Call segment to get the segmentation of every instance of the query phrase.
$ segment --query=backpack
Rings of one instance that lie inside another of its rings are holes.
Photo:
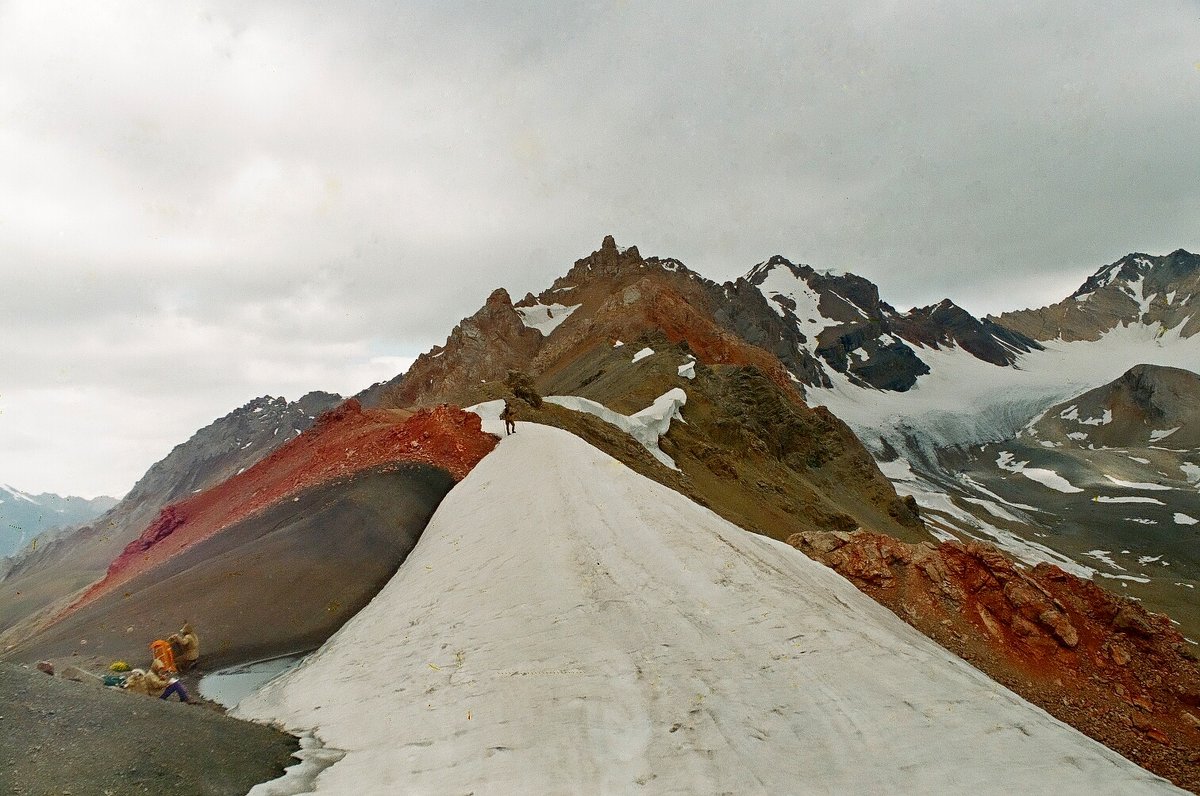
[[[172,673],[177,673],[177,668],[175,664],[173,651],[171,646],[167,641],[159,639],[153,642],[149,645],[154,660],[160,662],[166,671]]]

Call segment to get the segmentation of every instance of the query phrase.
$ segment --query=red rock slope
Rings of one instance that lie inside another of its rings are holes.
[[[496,438],[482,432],[479,416],[445,405],[411,414],[385,410],[364,410],[353,398],[322,415],[311,429],[289,442],[256,465],[213,488],[164,508],[154,522],[112,562],[104,578],[91,587],[69,610],[74,611],[155,566],[240,521],[312,487],[382,465],[405,463],[425,463],[444,469],[459,481],[496,445]]]
[[[993,547],[977,543],[907,544],[885,536],[862,531],[854,533],[803,532],[788,539],[792,545],[832,568],[927,635],[1052,714],[1158,774],[1192,790],[1200,789],[1200,672],[1190,646],[1164,615],[1149,613],[1137,604],[1045,563],[1024,571]]]

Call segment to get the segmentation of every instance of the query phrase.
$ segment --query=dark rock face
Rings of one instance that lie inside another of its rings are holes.
[[[724,301],[719,302],[715,318],[719,324],[748,342],[774,354],[804,385],[828,387],[833,385],[818,362],[805,348],[806,339],[795,323],[789,323],[768,306],[761,292],[743,277],[722,287]]]
[[[913,346],[929,348],[960,347],[975,357],[999,366],[1013,365],[1018,355],[1041,347],[1035,341],[987,320],[982,322],[948,300],[934,306],[914,309],[902,315],[880,298],[878,288],[868,280],[852,274],[832,274],[819,272],[806,265],[795,265],[779,255],[752,269],[745,280],[765,292],[776,313],[798,329],[801,341],[815,336],[815,344],[808,347],[825,365],[848,376],[852,383],[881,390],[906,391],[930,370]],[[827,383],[811,373],[797,374],[805,384],[816,385]],[[787,295],[789,281],[795,293]],[[803,294],[804,306],[795,299]]]
[[[1043,349],[1036,341],[988,320],[980,321],[947,298],[939,304],[911,310],[907,315],[892,317],[892,323],[898,335],[911,342],[934,349],[955,345],[959,346],[977,358],[998,366],[1006,366],[1015,364],[1018,354]]]
[[[910,347],[895,339],[887,340],[883,320],[861,323],[830,328],[821,333],[817,350],[818,355],[837,370],[851,376],[852,380],[862,385],[884,390],[906,391],[914,385],[918,377],[929,372],[929,368]]]

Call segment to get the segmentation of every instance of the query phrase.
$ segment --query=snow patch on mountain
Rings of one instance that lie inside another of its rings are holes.
[[[633,355],[631,362],[636,363],[654,354],[654,350],[649,347],[645,347]]]
[[[916,473],[906,459],[900,458],[890,462],[878,462],[879,469],[891,480],[898,495],[911,496],[922,510],[928,530],[941,541],[956,541],[961,536],[990,542],[1026,564],[1050,563],[1082,578],[1090,578],[1096,571],[1036,542],[1026,540],[1011,532],[986,521],[957,505],[954,498],[982,506],[998,519],[1020,522],[1024,521],[990,501],[957,494],[953,496]],[[1036,511],[1033,507],[1010,503],[980,487],[964,475],[963,480],[972,484],[979,491],[1015,508]]]
[[[1030,468],[1027,461],[1016,462],[1012,453],[1003,450],[998,457],[996,463],[999,468],[1011,472],[1018,473],[1053,490],[1065,493],[1078,493],[1084,491],[1073,485],[1066,479],[1053,470],[1042,468]]]
[[[312,784],[317,793],[466,792],[675,792],[783,793],[801,788],[829,792],[1014,792],[1109,793],[1176,792],[1172,786],[1032,706],[914,630],[831,571],[779,542],[747,533],[680,495],[637,474],[567,432],[525,423],[447,495],[409,558],[378,596],[300,667],[239,704],[237,715],[314,732],[327,746],[347,753]]]
[[[29,495],[8,485],[0,485],[0,489],[14,498],[34,505],[40,505],[39,501],[38,501]]]
[[[660,396],[647,408],[628,416],[614,411],[598,402],[576,396],[547,396],[543,400],[572,410],[591,414],[628,434],[641,444],[660,462],[671,469],[679,470],[673,460],[659,448],[658,441],[669,429],[672,421],[677,420],[683,422],[681,410],[687,401],[686,392],[681,388],[674,388]],[[498,418],[504,402],[496,399],[466,408],[481,417],[485,431],[499,435],[505,434]]]
[[[522,322],[526,327],[536,329],[546,336],[550,334],[577,309],[583,305],[576,305],[568,306],[556,303],[547,305],[541,304],[536,304],[529,306],[515,306],[514,308],[521,317]]]
[[[1125,481],[1106,474],[1105,479],[1120,487],[1130,489],[1135,489],[1151,491],[1170,491],[1172,487],[1154,483],[1142,483]]]

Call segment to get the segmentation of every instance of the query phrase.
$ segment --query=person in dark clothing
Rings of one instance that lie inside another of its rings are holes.
[[[505,400],[503,409],[499,417],[504,421],[506,434],[515,433],[515,409],[508,400]]]

